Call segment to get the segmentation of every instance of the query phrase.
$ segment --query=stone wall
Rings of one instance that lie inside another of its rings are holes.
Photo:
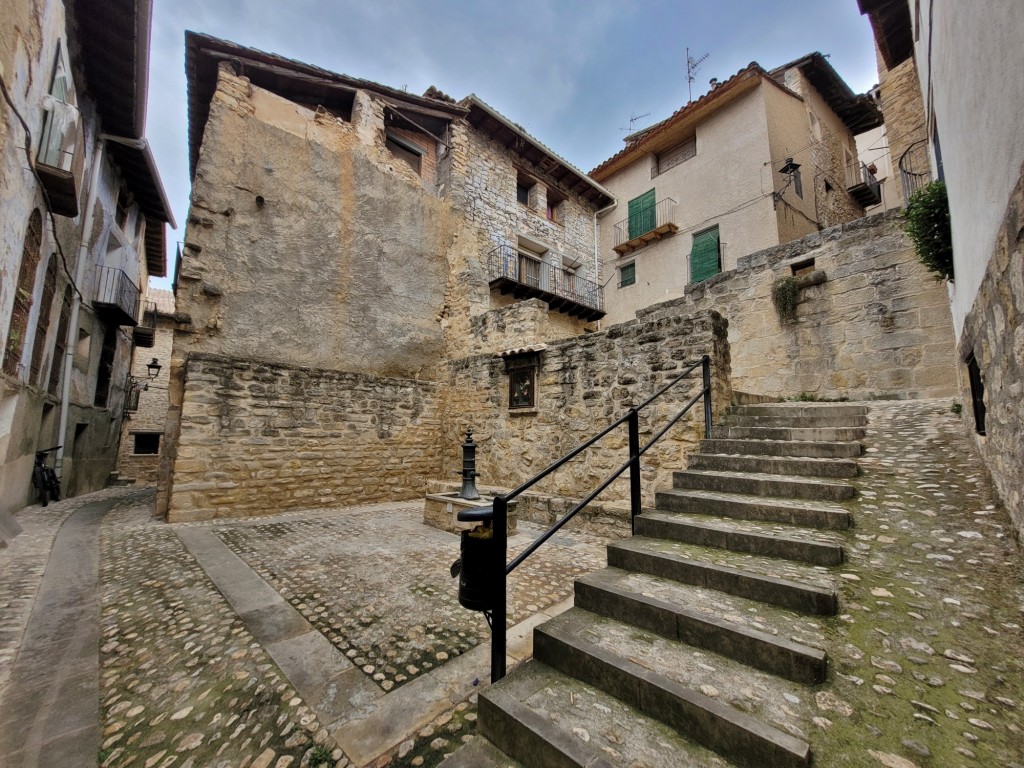
[[[441,466],[441,438],[438,388],[435,383],[285,366],[193,353],[186,364],[182,415],[170,490],[168,520],[172,522],[278,513],[285,510],[351,505],[422,497],[428,478],[437,477]]]
[[[964,360],[973,351],[979,365],[983,381],[986,410],[986,436],[976,435],[978,445],[999,494],[1011,515],[1020,537],[1024,527],[1024,408],[1021,403],[1024,392],[1024,173],[1011,198],[996,241],[995,250],[971,311],[967,316],[959,346],[959,359]],[[968,376],[965,369],[962,376],[963,416],[973,432],[975,427]]]
[[[639,404],[685,367],[685,363],[711,354],[715,389],[712,399],[717,410],[729,404],[729,350],[724,319],[716,312],[702,311],[624,323],[586,336],[549,342],[539,356],[536,408],[512,411],[508,406],[508,379],[503,358],[488,353],[450,362],[450,381],[445,393],[445,419],[443,429],[444,478],[460,469],[459,446],[468,425],[474,429],[481,484],[511,490]],[[534,491],[552,496],[582,499],[628,458],[625,424],[535,487]],[[643,495],[651,503],[655,489],[671,485],[671,471],[681,469],[703,435],[703,410],[698,404],[643,460]],[[682,382],[640,415],[641,444],[647,442],[700,387],[699,367],[692,381]],[[628,480],[623,477],[598,498],[604,504],[628,500]]]
[[[821,398],[899,398],[948,396],[957,392],[955,353],[947,292],[918,262],[911,243],[902,230],[903,220],[900,211],[891,211],[829,229],[740,259],[736,269],[687,288],[685,297],[638,311],[640,321],[652,321],[702,310],[718,310],[728,321],[734,389],[746,392],[785,397],[808,393]],[[792,275],[796,269],[812,269],[824,273],[823,283],[802,288],[795,322],[781,322],[771,299],[772,282],[778,277]]]

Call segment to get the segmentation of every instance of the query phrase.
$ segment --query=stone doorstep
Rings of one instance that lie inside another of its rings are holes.
[[[729,494],[710,491],[673,489],[656,492],[656,508],[663,511],[683,512],[718,516],[741,520],[782,523],[806,527],[833,530],[844,530],[850,527],[850,513],[843,508],[807,500],[794,501],[786,499],[764,499],[753,495]]]
[[[715,437],[701,441],[700,454],[731,454],[787,457],[826,458],[856,458],[862,454],[862,445],[858,442],[838,442],[779,440],[761,440],[753,438],[735,439]]]
[[[751,454],[702,452],[690,456],[688,463],[688,469],[701,469],[750,473],[781,474],[835,479],[855,477],[858,473],[858,466],[854,461],[844,458],[782,457]]]
[[[740,472],[687,470],[673,472],[673,486],[678,489],[703,490],[765,496],[827,501],[839,501],[853,498],[856,492],[853,486],[845,482],[834,482],[824,479],[752,472]]]

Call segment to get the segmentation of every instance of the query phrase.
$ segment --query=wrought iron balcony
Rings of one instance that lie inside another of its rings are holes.
[[[881,200],[881,185],[871,170],[863,162],[857,163],[855,162],[847,167],[847,191],[851,196],[861,207],[865,208],[879,204]]]
[[[510,293],[516,298],[541,298],[553,310],[588,321],[598,320],[606,314],[603,308],[603,293],[601,285],[576,275],[559,266],[546,263],[509,245],[500,245],[487,254],[489,281],[491,288],[498,288],[502,294]]]
[[[140,301],[140,290],[123,270],[110,267],[97,267],[96,288],[92,304],[95,311],[102,320],[118,325],[137,326]]]
[[[622,256],[650,243],[671,235],[679,230],[675,220],[676,200],[667,198],[633,212],[625,219],[614,225],[614,250]]]
[[[898,166],[900,171],[904,197],[904,205],[908,201],[913,192],[931,182],[932,178],[930,159],[928,153],[928,144],[925,138],[910,145],[899,158]]]

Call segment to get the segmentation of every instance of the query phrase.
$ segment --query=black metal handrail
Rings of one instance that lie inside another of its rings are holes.
[[[630,469],[630,492],[631,530],[635,531],[635,519],[641,512],[641,491],[640,458],[664,436],[693,406],[699,399],[703,398],[705,437],[710,439],[712,431],[712,415],[710,365],[710,356],[704,355],[640,404],[630,409],[626,414],[522,484],[509,493],[495,497],[493,504],[492,530],[496,548],[502,553],[501,561],[495,564],[494,578],[501,583],[492,615],[491,681],[496,682],[506,675],[505,655],[507,644],[507,576],[626,471]],[[625,422],[628,426],[629,458],[595,489],[509,563],[505,564],[507,549],[507,517],[508,503],[606,436]],[[699,366],[702,370],[702,387],[674,417],[649,441],[642,448],[639,442],[639,413],[670,389],[689,376]]]
[[[547,263],[508,244],[502,244],[487,253],[489,280],[505,278],[532,288],[569,299],[579,304],[598,310],[603,309],[603,292],[599,284],[568,271],[564,267]]]

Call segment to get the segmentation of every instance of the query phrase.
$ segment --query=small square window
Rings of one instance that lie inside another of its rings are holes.
[[[547,190],[547,209],[546,214],[548,219],[556,223],[562,223],[562,208],[565,198],[549,187]]]
[[[405,161],[417,174],[421,173],[422,156],[426,153],[424,150],[413,143],[389,132],[387,132],[385,140],[386,148],[395,156]]]
[[[134,433],[134,448],[133,453],[137,455],[158,455],[161,433]]]
[[[636,280],[635,269],[635,262],[634,262],[619,267],[620,277],[619,287],[625,287],[634,284]]]
[[[509,409],[533,408],[536,404],[536,367],[530,367],[517,369],[509,371]]]
[[[526,206],[530,206],[530,193],[536,182],[522,171],[517,169],[516,186],[516,198],[519,203]]]

